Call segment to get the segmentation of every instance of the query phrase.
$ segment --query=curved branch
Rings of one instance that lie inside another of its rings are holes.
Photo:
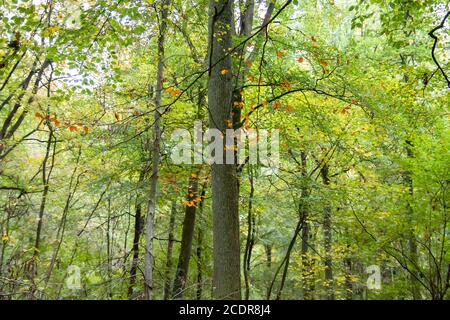
[[[429,32],[429,36],[433,38],[434,39],[434,43],[432,49],[432,57],[434,62],[437,66],[439,70],[440,70],[446,81],[448,85],[448,86],[450,90],[450,80],[449,78],[439,63],[435,55],[435,52],[439,39],[434,33],[439,30],[443,28],[447,19],[448,19],[450,15],[450,11],[449,10],[439,25]]]

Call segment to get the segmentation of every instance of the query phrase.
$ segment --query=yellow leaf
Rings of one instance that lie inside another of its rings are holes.
[[[3,235],[1,239],[2,239],[2,241],[6,242],[10,240],[9,236],[7,235]]]
[[[60,28],[59,26],[49,26],[47,29],[50,34],[57,32]]]
[[[222,69],[220,72],[221,75],[224,76],[229,74],[230,72],[230,70],[226,69]]]
[[[116,119],[118,122],[122,121],[122,115],[116,112],[115,114],[114,112],[114,115]]]

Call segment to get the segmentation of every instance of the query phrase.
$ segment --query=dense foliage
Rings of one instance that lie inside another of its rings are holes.
[[[448,299],[450,285],[449,200],[450,138],[449,126],[450,70],[448,1],[418,0],[369,1],[335,0],[286,1],[282,0],[211,1],[203,0],[35,0],[9,0],[0,2],[0,299],[203,299],[235,297],[257,299]],[[205,130],[221,102],[216,100],[232,84],[233,112],[231,123],[209,124],[231,128],[280,129],[280,167],[271,173],[259,163],[232,166],[231,189],[223,191],[213,176],[223,169],[219,166],[175,164],[170,157],[175,144],[170,135],[180,127],[193,132],[195,121],[202,121]],[[233,220],[220,223],[220,213],[213,201],[239,213],[237,234],[232,232]],[[213,6],[230,6],[232,25],[221,25],[226,17]],[[226,250],[229,241],[218,236],[228,232],[237,241],[231,254]],[[229,42],[225,56],[214,61],[214,49]],[[230,272],[232,279],[222,277],[223,271],[233,270],[236,257],[240,272]],[[241,286],[233,292],[222,283],[235,281]]]

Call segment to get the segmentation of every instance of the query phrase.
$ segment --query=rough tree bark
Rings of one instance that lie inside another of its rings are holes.
[[[241,299],[240,270],[239,212],[238,200],[239,194],[238,189],[237,168],[235,164],[212,164],[212,189],[214,274],[213,278],[214,294],[216,299]],[[227,128],[226,123],[233,123],[232,108],[233,85],[232,60],[228,52],[232,46],[233,0],[210,0],[209,5],[209,65],[210,65],[208,86],[209,122],[210,129],[218,129],[225,134]]]

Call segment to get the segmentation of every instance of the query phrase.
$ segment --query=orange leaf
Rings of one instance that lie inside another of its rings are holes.
[[[193,202],[197,203],[202,202],[202,199],[201,198],[197,198],[193,200],[195,201]]]
[[[172,94],[173,90],[174,90],[173,87],[168,87],[170,88],[165,89],[166,92],[170,94]]]
[[[286,113],[290,113],[294,111],[293,107],[291,106],[286,106],[284,110]]]
[[[78,130],[76,126],[71,125],[72,126],[69,126],[70,133],[71,132],[76,132]]]
[[[180,95],[181,95],[182,91],[183,90],[177,89],[172,88],[174,87],[170,87],[165,90],[168,94],[169,94],[174,97],[176,97]]]
[[[37,116],[35,117],[41,120],[45,119],[44,118],[44,117],[40,112],[36,112],[35,116]]]
[[[296,60],[300,63],[302,63],[306,60],[302,57],[300,57]]]
[[[83,128],[84,133],[87,134],[89,133],[89,128],[85,126]]]
[[[277,51],[277,53],[276,53],[278,58],[283,58],[285,53],[284,51]]]
[[[343,109],[342,109],[341,113],[344,114],[349,114],[351,110],[352,106],[351,108],[351,105],[348,106]]]
[[[230,70],[226,69],[222,69],[220,72],[221,75],[224,76],[229,74],[230,72]]]
[[[293,88],[289,81],[287,79],[283,80],[282,85],[282,86],[286,88],[290,91],[292,91]]]
[[[328,62],[325,60],[321,59],[320,61],[320,65],[321,65],[326,68],[327,66],[328,68]]]
[[[172,96],[176,97],[181,95],[182,94],[182,90],[180,89],[175,89],[172,94]]]

